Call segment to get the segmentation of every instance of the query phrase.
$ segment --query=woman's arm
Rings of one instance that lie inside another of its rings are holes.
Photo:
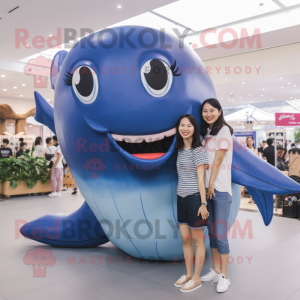
[[[207,219],[209,213],[208,213],[206,205],[202,205],[202,203],[206,202],[206,193],[204,181],[204,177],[205,165],[199,165],[197,168],[197,179],[199,191],[201,198],[201,204],[198,211],[198,217],[200,213],[203,220]]]
[[[41,157],[45,158],[46,149],[44,148],[41,153],[40,156]]]
[[[212,169],[211,176],[209,182],[209,186],[207,190],[207,198],[211,199],[213,195],[214,196],[215,196],[214,189],[214,182],[218,174],[223,160],[225,155],[228,150],[229,149],[220,149],[216,151],[216,153],[215,158],[212,165]]]
[[[51,169],[51,175],[54,169],[58,163],[61,157],[61,154],[57,152],[56,156],[57,154],[57,156],[52,168]]]

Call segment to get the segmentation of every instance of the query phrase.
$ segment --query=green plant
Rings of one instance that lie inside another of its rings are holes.
[[[10,181],[10,187],[16,188],[20,183],[23,179],[27,184],[28,188],[31,189],[35,186],[38,181],[41,181],[44,185],[50,177],[48,166],[48,161],[41,157],[32,157],[25,153],[23,155],[17,158],[14,156],[8,159],[6,158],[0,160],[0,180],[2,184],[6,181]]]
[[[294,134],[294,139],[295,143],[298,143],[300,140],[300,128],[296,128]]]

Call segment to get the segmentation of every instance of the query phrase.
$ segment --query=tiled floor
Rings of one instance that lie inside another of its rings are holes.
[[[296,219],[291,219],[275,216],[269,226],[265,227],[259,212],[240,211],[238,217],[242,229],[247,223],[253,232],[253,239],[249,235],[249,231],[235,235],[233,229],[230,235],[231,256],[228,274],[231,281],[231,286],[225,294],[217,294],[215,290],[216,286],[209,283],[203,283],[202,287],[194,292],[185,294],[180,293],[178,289],[173,286],[173,282],[186,271],[183,263],[151,263],[132,258],[130,264],[126,259],[126,254],[109,243],[97,248],[83,249],[72,249],[48,247],[19,236],[17,223],[32,220],[46,214],[59,212],[66,213],[72,212],[82,205],[83,199],[80,194],[76,196],[71,195],[71,191],[66,191],[61,198],[50,198],[46,196],[41,196],[14,198],[0,202],[0,300],[6,299],[25,300],[48,299],[67,300],[118,299],[127,300],[142,299],[200,299],[249,300],[260,299],[267,300],[300,299],[300,222]],[[54,266],[47,266],[45,277],[34,277],[33,267],[24,263],[23,259],[29,250],[37,246],[42,246],[51,250],[56,262]],[[212,264],[207,258],[203,271],[208,271]]]

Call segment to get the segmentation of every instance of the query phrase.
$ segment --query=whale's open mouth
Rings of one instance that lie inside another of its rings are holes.
[[[111,135],[118,145],[124,150],[130,154],[138,158],[148,160],[153,160],[159,158],[163,156],[167,153],[171,146],[173,142],[176,131],[176,128],[169,129],[170,130],[156,134],[148,135],[125,135],[111,134]]]

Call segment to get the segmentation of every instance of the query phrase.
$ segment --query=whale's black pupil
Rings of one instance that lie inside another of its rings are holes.
[[[92,93],[94,85],[93,78],[91,71],[88,67],[81,67],[79,71],[80,76],[80,80],[78,84],[76,84],[76,88],[80,95],[84,96],[82,97],[87,97]]]
[[[155,90],[159,90],[163,89],[166,85],[168,80],[168,74],[165,66],[162,61],[161,61],[157,59],[154,59],[150,61],[150,63],[151,69],[149,73],[144,73],[145,78],[148,84],[151,88]]]

